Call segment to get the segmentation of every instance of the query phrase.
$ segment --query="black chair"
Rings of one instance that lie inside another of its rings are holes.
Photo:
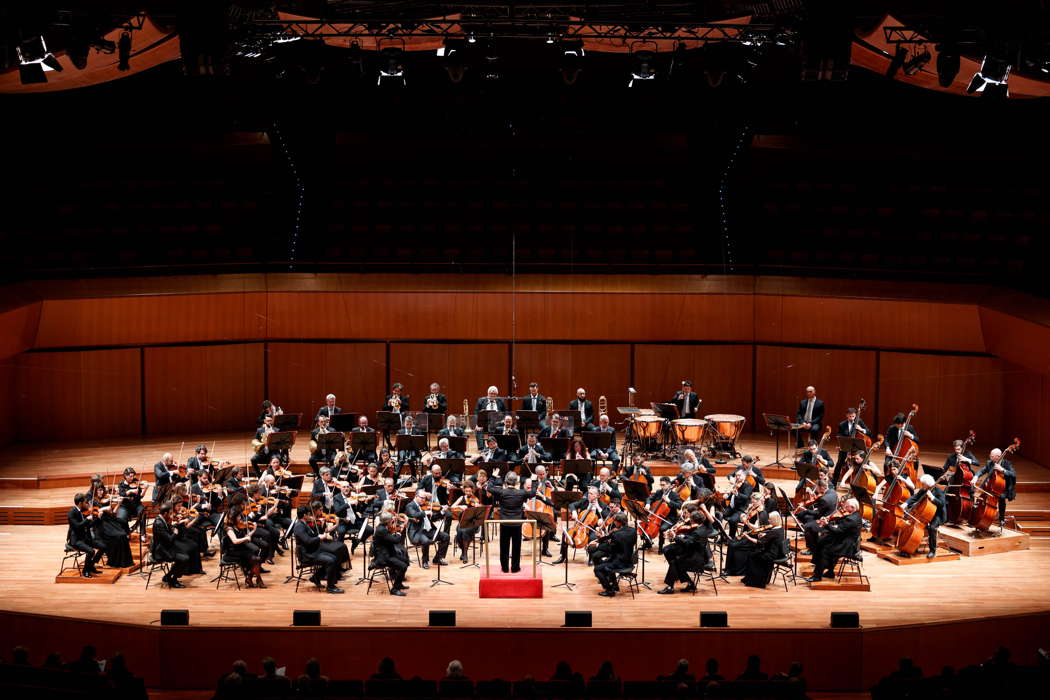
[[[216,582],[217,591],[222,582],[227,582],[232,580],[235,584],[238,591],[240,588],[240,576],[241,562],[228,559],[228,540],[224,535],[220,542],[219,574],[212,581]]]
[[[304,579],[304,577],[308,579],[319,574],[324,565],[314,562],[307,562],[301,548],[297,544],[293,537],[290,544],[291,550],[292,574],[286,578],[285,583],[289,583],[293,578],[296,582],[295,592],[298,592],[300,584]]]
[[[444,679],[440,681],[438,688],[438,697],[447,698],[470,698],[474,696],[474,683],[469,680]]]
[[[707,579],[712,585],[715,595],[718,595],[716,577],[714,571],[703,569],[695,571],[688,571],[692,578],[691,582],[694,589],[692,593],[695,596],[698,590],[702,579]]]
[[[477,698],[506,698],[510,697],[511,687],[511,683],[500,679],[491,679],[493,680],[478,681],[475,687]]]
[[[366,590],[366,596],[369,592],[377,577],[381,577],[385,583],[389,593],[392,589],[391,577],[388,568],[383,566],[379,566],[374,559],[368,563],[367,570],[367,574],[365,578],[368,582],[368,586]]]
[[[152,552],[149,552],[145,561],[142,566],[143,571],[139,573],[145,573],[146,580],[145,589],[149,588],[152,576],[157,569],[161,570],[164,576],[168,575],[170,568],[170,562],[158,561],[154,559]]]
[[[606,680],[602,681],[592,680],[588,682],[586,689],[588,698],[620,698],[623,693],[622,683],[618,680]]]
[[[632,556],[633,562],[630,566],[615,571],[615,580],[618,586],[621,581],[625,581],[633,599],[640,588],[637,575],[637,570],[639,553],[636,548]]]
[[[65,569],[66,562],[72,559],[73,565],[81,576],[83,573],[83,560],[85,556],[84,552],[71,546],[67,541],[64,547],[64,554],[58,574],[61,575]]]
[[[364,685],[362,680],[330,680],[326,696],[329,697],[363,697],[364,693]]]
[[[782,578],[784,585],[785,591],[788,591],[788,579],[793,586],[797,586],[797,578],[794,567],[793,559],[790,555],[784,558],[773,561],[773,567],[771,583],[775,584],[778,576]]]
[[[853,548],[852,552],[840,558],[837,564],[836,571],[836,583],[841,584],[848,569],[850,573],[856,573],[862,584],[870,585],[869,579],[863,572],[862,561],[863,563],[863,554],[859,547],[859,540],[858,544]]]

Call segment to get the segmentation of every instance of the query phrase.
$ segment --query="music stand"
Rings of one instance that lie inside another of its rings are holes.
[[[396,435],[403,425],[403,414],[387,411],[380,411],[376,413],[377,419],[377,430],[384,433],[384,439],[388,447],[392,447],[390,439],[390,435]]]
[[[466,454],[467,438],[464,436],[451,435],[446,437],[449,443],[449,450],[458,452],[462,454]]]
[[[612,442],[613,432],[591,431],[582,431],[581,433],[585,446],[590,450],[594,450],[608,452]]]
[[[637,501],[645,503],[651,494],[649,486],[646,481],[637,481],[629,479],[621,479],[620,484],[628,501]]]
[[[570,441],[568,438],[540,437],[538,440],[548,454],[549,453],[554,461],[563,459],[568,452]]]
[[[289,450],[294,444],[296,437],[296,433],[292,432],[282,432],[277,431],[269,433],[266,437],[265,443],[272,454],[275,451],[279,452]]]
[[[521,409],[513,412],[519,429],[525,432],[533,431],[537,433],[540,428],[539,411]]]
[[[553,565],[548,562],[543,561],[543,539],[548,532],[552,534],[556,532],[556,523],[553,514],[544,512],[525,510],[525,517],[533,519],[537,522],[538,526],[534,526],[534,530],[532,540],[535,548],[538,540],[540,548],[539,561],[540,564]]]
[[[212,477],[213,483],[220,484],[224,486],[230,475],[236,467],[235,465],[229,465],[217,469],[213,472]],[[160,503],[160,499],[157,499],[156,503]]]
[[[484,527],[484,522],[489,519],[489,514],[493,507],[489,504],[484,506],[477,506],[468,508],[461,514],[459,528],[473,528]],[[474,562],[462,566],[459,568],[480,567],[476,560],[476,551],[474,547],[474,542],[472,539],[471,546],[472,551],[474,554]]]
[[[555,513],[560,512],[564,507],[565,513],[565,521],[563,529],[562,537],[568,538],[568,531],[570,519],[569,505],[579,500],[582,496],[581,492],[577,491],[555,491],[551,493],[554,503]],[[575,584],[568,580],[568,558],[564,556],[564,580],[562,583],[553,585],[552,587],[565,587],[571,592],[574,588]]]
[[[351,448],[354,452],[351,462],[356,464],[359,457],[362,452],[377,452],[377,447],[378,443],[377,432],[353,432],[349,433],[350,437]]]
[[[630,494],[622,503],[626,511],[634,516],[636,529],[640,528],[640,523],[647,522],[650,515],[643,503],[648,499],[649,491],[647,483],[627,480],[622,482],[627,493],[633,492],[637,495],[645,492],[645,498],[636,498]],[[645,568],[646,558],[644,553],[646,548],[643,548],[639,555],[641,566],[639,585],[651,590],[650,584],[645,580]],[[639,532],[651,546],[652,540],[644,530],[639,530]],[[634,487],[626,486],[633,483]]]
[[[779,439],[781,432],[786,431],[790,434],[791,424],[789,417],[785,415],[775,414],[763,413],[763,419],[768,429],[775,434],[776,456],[774,464],[783,467],[779,454]]]
[[[840,451],[849,454],[857,452],[866,452],[867,446],[863,439],[855,437],[841,436],[836,436]]]
[[[575,476],[577,484],[583,483],[581,478],[582,474],[588,476],[588,485],[594,474],[596,463],[591,459],[581,460],[566,459],[562,461],[563,478],[567,477],[571,474]]]
[[[302,415],[301,413],[286,413],[274,416],[274,426],[280,431],[295,431],[299,429]]]
[[[521,445],[520,435],[516,432],[513,434],[508,435],[504,434],[491,434],[487,437],[492,437],[496,439],[498,447],[505,450],[510,454],[516,453]]]
[[[501,422],[504,412],[497,410],[484,410],[477,412],[475,420],[474,427],[481,427],[485,433],[492,432],[491,427],[497,422]]]
[[[677,405],[670,403],[659,403],[651,402],[651,407],[657,415],[667,420],[674,420],[679,418],[679,414]]]
[[[465,459],[461,458],[435,458],[432,463],[440,466],[443,477],[451,479],[453,476],[458,477],[457,481],[461,483],[465,470]]]
[[[820,470],[815,460],[812,462],[804,462],[800,461],[796,464],[795,469],[799,476],[800,480],[808,479],[814,482],[818,481]]]
[[[331,431],[324,434],[318,434],[316,441],[318,446],[318,451],[328,452],[329,451],[337,451],[342,450],[345,446],[345,437],[344,433],[336,431]]]

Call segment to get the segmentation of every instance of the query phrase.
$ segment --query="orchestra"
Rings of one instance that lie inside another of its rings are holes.
[[[766,587],[776,564],[790,560],[789,532],[796,532],[798,555],[811,557],[814,569],[805,580],[815,583],[833,575],[840,558],[853,556],[869,529],[868,543],[910,557],[923,550],[930,560],[936,559],[939,530],[947,524],[967,523],[977,532],[1004,525],[1007,503],[1016,496],[1016,473],[1008,456],[1020,445],[992,449],[983,466],[969,448],[975,437],[954,441],[939,478],[922,472],[918,460],[917,406],[895,415],[885,434],[874,437],[861,417],[865,401],[847,409],[837,427],[837,460],[824,447],[833,429],[824,425],[824,404],[809,385],[796,411],[798,481],[792,499],[780,491],[752,454],[719,471],[715,463],[727,462],[713,424],[697,443],[665,437],[663,461],[648,447],[653,437],[634,433],[631,414],[615,425],[601,396],[597,415],[582,386],[561,415],[533,381],[524,397],[503,397],[494,384],[474,404],[476,415],[449,414],[449,398],[433,381],[417,415],[402,384],[393,383],[381,409],[401,416],[396,430],[383,421],[380,432],[414,436],[438,432],[436,449],[352,450],[349,439],[336,450],[318,439],[332,432],[332,417],[342,413],[331,393],[313,417],[307,472],[289,462],[295,435],[270,446],[282,408],[265,400],[244,465],[212,460],[207,445],[198,445],[184,465],[181,449],[163,453],[153,467],[153,484],[143,481],[134,467],[124,467],[111,487],[98,474],[68,512],[67,550],[84,554],[79,576],[92,579],[106,567],[131,566],[131,533],[136,527],[154,562],[167,566],[162,586],[178,590],[216,554],[240,567],[248,588],[266,588],[262,575],[294,546],[315,587],[336,595],[357,551],[364,549],[365,569],[385,568],[391,595],[406,596],[410,546],[418,547],[420,567],[443,566],[450,545],[465,566],[478,541],[488,538],[473,509],[485,508],[485,519],[533,520],[531,525],[499,524],[499,568],[508,574],[520,572],[523,538],[532,541],[539,557],[551,557],[550,543],[559,543],[556,565],[569,565],[578,549],[586,555],[578,564],[592,567],[603,597],[616,596],[619,576],[637,565],[639,551],[655,548],[667,563],[661,595],[693,591],[697,574],[718,571],[722,578],[741,575],[744,586]],[[671,402],[683,418],[695,417],[702,402],[686,379]],[[364,414],[357,417],[354,433],[377,433]],[[473,431],[479,449],[456,450]],[[877,465],[870,456],[884,451],[886,458]],[[966,518],[957,513],[960,499],[966,502]],[[510,451],[505,436],[517,436]],[[556,502],[558,491],[573,493]],[[724,556],[711,557],[714,544]],[[432,424],[426,414],[442,416]]]

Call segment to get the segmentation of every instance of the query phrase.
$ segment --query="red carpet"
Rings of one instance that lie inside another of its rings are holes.
[[[531,566],[516,573],[504,573],[497,568],[491,569],[491,576],[486,576],[482,568],[479,584],[479,598],[543,598],[543,583],[542,578],[532,578]]]

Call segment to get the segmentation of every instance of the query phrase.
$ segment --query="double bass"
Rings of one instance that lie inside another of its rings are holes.
[[[919,405],[913,403],[911,411],[907,415],[906,421],[900,430],[900,436],[898,442],[893,451],[892,458],[915,484],[919,480],[916,466],[919,449],[918,445],[915,441],[904,434],[909,428],[912,420],[919,410]]]
[[[871,528],[872,536],[880,540],[888,541],[902,525],[904,517],[903,505],[911,496],[911,490],[901,477],[905,476],[903,468],[898,468],[897,473],[886,481],[882,498],[882,502],[877,508]],[[911,460],[911,451],[904,457]]]
[[[964,442],[954,468],[947,471],[937,482],[947,480],[948,487],[946,495],[947,507],[947,522],[957,524],[969,522],[973,509],[974,502],[971,484],[974,473],[971,464],[965,463],[959,458],[975,443],[976,431],[970,430],[968,436]]]
[[[877,442],[870,444],[864,456],[860,465],[855,464],[851,466],[854,471],[849,483],[851,488],[864,489],[870,495],[874,495],[877,488],[877,480],[865,466],[870,461],[870,457],[873,452],[881,447],[884,441],[884,436],[879,433]],[[871,504],[861,503],[860,513],[863,520],[873,521],[875,513]]]
[[[1006,489],[1005,473],[998,471],[993,467],[978,486],[973,487],[977,497],[969,522],[976,530],[985,531],[998,519],[1001,498]],[[1020,439],[1015,437],[1013,443],[1004,450],[995,464],[998,465],[1009,454],[1019,449],[1021,443]]]
[[[903,522],[898,533],[896,545],[900,552],[910,555],[915,553],[922,541],[926,538],[927,528],[937,513],[937,507],[932,498],[928,497],[918,501],[908,510],[902,510],[903,514],[908,520]],[[931,491],[927,491],[928,496]]]
[[[856,418],[853,423],[853,426],[848,437],[853,438],[857,437],[858,424],[863,410],[867,407],[866,400],[863,396],[860,400],[856,410]],[[871,436],[867,433],[861,433],[860,438],[865,444],[866,449],[871,450],[873,442]]]

